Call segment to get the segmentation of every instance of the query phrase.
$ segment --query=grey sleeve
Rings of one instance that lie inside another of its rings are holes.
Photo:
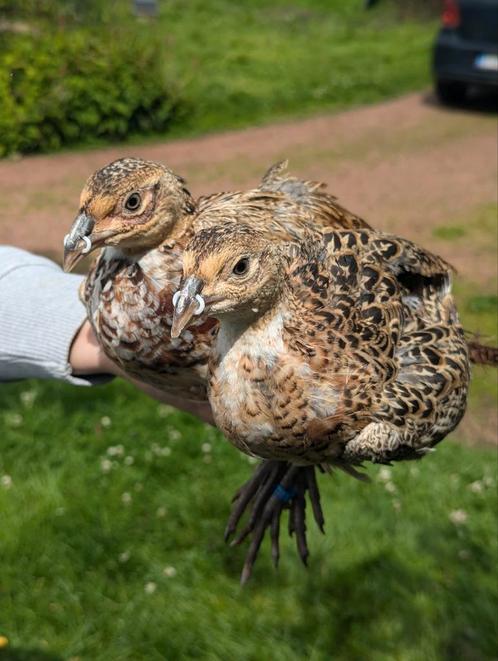
[[[0,382],[30,378],[47,378],[58,379],[77,385],[92,385],[108,381],[112,377],[105,375],[73,376],[68,358],[73,339],[86,318],[86,311],[79,298],[79,287],[83,276],[66,274],[52,261],[17,248],[0,245]]]

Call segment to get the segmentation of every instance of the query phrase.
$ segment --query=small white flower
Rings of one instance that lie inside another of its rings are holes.
[[[132,495],[128,492],[124,492],[121,497],[122,502],[126,505],[130,504],[132,500]]]
[[[204,463],[208,464],[212,463],[212,456],[209,454],[205,454],[203,457],[203,459]]]
[[[11,427],[16,428],[21,426],[23,422],[23,418],[21,414],[12,412],[13,413],[7,413],[5,416],[5,420],[7,425]]]
[[[102,472],[107,473],[111,471],[113,466],[112,461],[106,458],[103,458],[100,463],[101,468]]]
[[[144,587],[144,590],[146,594],[152,594],[155,592],[157,588],[157,584],[155,582],[149,581],[151,582],[147,582]]]
[[[125,563],[129,560],[130,556],[130,552],[127,550],[123,552],[118,556],[119,563]]]
[[[164,576],[171,578],[175,577],[177,573],[176,569],[172,566],[166,566],[163,571]]]
[[[490,487],[494,486],[494,481],[492,477],[490,476],[486,476],[483,478],[483,482],[486,487]]]
[[[379,470],[378,477],[379,480],[384,482],[388,482],[390,481],[392,472],[390,468],[384,466]]]
[[[166,457],[171,455],[172,451],[170,447],[166,446],[165,446],[161,448],[160,451],[161,456]]]
[[[163,518],[166,516],[167,512],[167,511],[166,507],[162,506],[160,506],[156,511],[156,516],[159,518]]]
[[[31,408],[33,405],[36,398],[37,393],[33,390],[29,390],[31,391],[25,391],[21,392],[20,397],[22,404],[27,408]]]
[[[129,455],[125,457],[124,462],[125,465],[130,466],[134,464],[134,457],[130,455]]]
[[[395,493],[397,490],[396,485],[392,482],[388,481],[390,482],[386,482],[384,486],[385,490],[389,493]]]
[[[111,426],[112,422],[110,417],[108,416],[103,416],[100,421],[101,425],[105,428],[109,428]]]
[[[164,404],[160,404],[157,410],[159,417],[164,418],[168,417],[171,414],[176,410],[172,407],[168,405]]]
[[[107,454],[110,456],[119,457],[124,455],[124,446],[120,444],[119,445],[113,446],[109,446],[107,449]]]
[[[463,510],[459,509],[458,510],[454,510],[450,512],[449,517],[450,521],[456,525],[460,525],[466,522],[468,518],[468,517],[467,513]]]
[[[401,511],[401,502],[398,500],[393,500],[393,502],[392,502],[394,510],[397,512]]]
[[[174,429],[173,429],[169,432],[169,436],[170,440],[175,441],[177,441],[181,439],[181,434],[178,430]]]
[[[212,449],[212,447],[210,443],[206,442],[202,444],[201,449],[203,453],[210,453]]]
[[[12,476],[6,474],[2,476],[0,481],[3,488],[5,489],[9,489],[12,487],[13,483]]]
[[[483,484],[481,481],[477,480],[468,485],[468,489],[472,492],[478,494],[482,493],[483,491]]]

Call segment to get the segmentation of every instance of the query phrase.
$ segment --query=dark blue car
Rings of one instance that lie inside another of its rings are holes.
[[[498,0],[445,0],[442,18],[442,25],[435,42],[433,65],[436,92],[441,101],[448,103],[457,103],[465,98],[469,86],[495,87],[498,91]]]

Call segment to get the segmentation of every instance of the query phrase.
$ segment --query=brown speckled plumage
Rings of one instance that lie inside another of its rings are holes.
[[[221,193],[200,199],[197,208],[182,179],[160,164],[140,159],[127,158],[111,163],[90,177],[81,195],[80,210],[96,221],[94,233],[97,238],[112,229],[119,230],[103,241],[105,246],[86,280],[83,296],[94,330],[107,355],[131,375],[178,396],[198,400],[206,400],[207,360],[217,324],[214,319],[197,318],[180,338],[171,340],[172,295],[178,288],[182,270],[182,249],[194,231],[211,226],[221,220],[237,224],[245,220],[260,228],[276,240],[296,240],[314,226],[369,226],[365,222],[335,204],[335,199],[314,184],[302,182],[296,192],[297,180],[289,178],[292,185],[285,193],[272,189],[272,178],[278,173],[277,189],[283,179],[282,164],[272,167],[263,179],[263,188],[245,192]],[[154,195],[143,215],[126,218],[122,212],[123,199],[144,187],[153,190]]]
[[[407,241],[369,231],[335,231],[325,234],[322,244],[311,238],[297,245],[276,245],[250,227],[223,226],[199,232],[188,246],[184,257],[185,275],[201,278],[206,299],[221,299],[209,308],[221,323],[210,367],[210,399],[217,424],[240,450],[260,457],[290,461],[298,464],[382,462],[421,456],[455,427],[465,408],[469,374],[467,347],[449,291],[449,272],[444,262]],[[254,264],[246,278],[232,275],[230,269],[241,257],[249,258]],[[422,275],[412,269],[423,263]]]

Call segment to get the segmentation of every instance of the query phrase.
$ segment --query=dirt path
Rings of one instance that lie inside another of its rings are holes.
[[[452,246],[448,255],[448,245],[433,238],[433,228],[453,222],[465,222],[479,206],[496,200],[497,157],[496,152],[496,122],[493,116],[475,112],[451,111],[429,104],[422,94],[412,94],[386,103],[334,115],[193,139],[142,146],[126,146],[79,153],[24,158],[16,162],[0,161],[0,241],[47,253],[59,253],[62,239],[75,213],[80,190],[89,173],[113,159],[132,154],[162,161],[186,177],[194,194],[254,185],[268,164],[288,156],[296,173],[326,181],[344,205],[367,218],[376,227],[400,233],[432,247],[450,259],[464,277],[481,283],[497,272],[495,256],[474,246]]]
[[[79,193],[86,178],[92,171],[112,160],[127,155],[136,155],[161,161],[187,178],[194,195],[255,185],[266,167],[277,160],[289,158],[294,173],[327,182],[330,189],[346,207],[365,217],[373,226],[414,239],[446,257],[458,270],[462,280],[488,290],[496,285],[496,232],[492,229],[493,236],[480,231],[480,214],[497,200],[496,118],[492,115],[476,111],[447,110],[431,103],[424,94],[412,94],[395,100],[334,115],[192,139],[139,146],[126,146],[78,153],[24,158],[16,162],[0,161],[0,243],[9,243],[59,257],[62,240],[77,210]],[[487,412],[484,427],[475,414],[466,417],[463,432],[479,429],[479,438],[496,439],[496,408]],[[473,232],[462,240],[450,242],[439,237],[444,230],[473,225]]]

